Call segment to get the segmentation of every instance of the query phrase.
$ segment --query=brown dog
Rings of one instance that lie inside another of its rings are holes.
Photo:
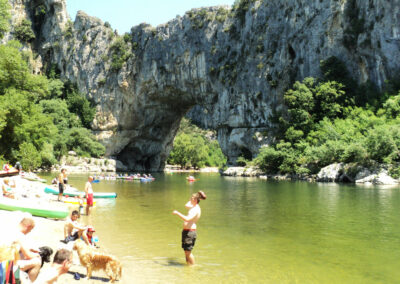
[[[77,251],[81,264],[87,268],[87,279],[90,279],[93,270],[104,270],[109,277],[112,283],[117,279],[117,275],[121,279],[122,269],[120,262],[113,256],[98,252],[93,248],[85,244],[85,242],[79,239],[74,242],[73,249]]]

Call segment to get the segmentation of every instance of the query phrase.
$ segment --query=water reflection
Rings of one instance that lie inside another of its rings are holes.
[[[255,179],[221,177],[215,174],[196,174],[197,182],[187,183],[185,174],[156,175],[156,181],[144,184],[138,182],[106,181],[93,185],[94,191],[114,191],[118,193],[117,200],[101,200],[93,212],[92,219],[102,242],[109,252],[118,255],[128,269],[127,276],[136,279],[135,283],[242,283],[250,282],[262,283],[346,283],[350,282],[369,283],[395,283],[400,277],[398,270],[400,255],[400,245],[398,241],[400,216],[400,196],[398,187],[363,187],[352,185],[324,184],[299,182],[273,182]],[[183,252],[180,247],[181,221],[171,215],[173,208],[185,212],[184,205],[192,193],[203,189],[209,197],[200,203],[203,212],[198,229],[198,239],[194,252],[198,265],[193,269],[186,268]],[[70,175],[70,181],[82,189],[87,177]]]

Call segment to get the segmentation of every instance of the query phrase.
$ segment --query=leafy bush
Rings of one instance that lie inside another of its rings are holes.
[[[104,155],[105,151],[105,147],[99,143],[95,141],[94,135],[87,129],[83,128],[72,128],[67,130],[65,134],[66,140],[66,144],[67,148],[76,152],[79,156],[88,157],[93,157],[98,158]]]
[[[117,72],[121,69],[123,65],[129,58],[132,55],[130,51],[129,52],[129,47],[127,43],[122,37],[117,37],[117,38],[111,46],[110,48],[111,58],[111,70]]]
[[[76,91],[76,87],[68,82],[64,83],[56,78],[56,72],[51,79],[41,76],[31,74],[18,49],[21,45],[14,40],[5,45],[0,45],[0,149],[3,159],[12,163],[20,160],[25,169],[33,169],[40,166],[47,168],[56,163],[56,159],[70,150],[75,150],[82,155],[92,155],[97,157],[103,155],[105,151],[104,146],[98,143],[88,129],[82,128],[83,123],[88,126],[93,118],[94,110],[83,96]]]
[[[174,140],[174,146],[168,159],[168,163],[178,165],[182,167],[193,167],[200,168],[205,166],[218,167],[222,167],[226,162],[226,158],[223,154],[221,148],[216,140],[211,140],[206,137],[207,131],[202,130],[195,125],[191,124],[189,120],[184,118],[181,122],[180,128],[177,135]]]
[[[40,153],[37,151],[36,147],[32,144],[27,142],[23,142],[20,146],[18,151],[17,156],[22,166],[25,170],[31,171],[34,169],[38,168],[41,164],[41,160]]]
[[[0,0],[0,39],[2,39],[3,38],[5,33],[9,30],[9,21],[11,17],[10,8],[10,6],[8,0]]]
[[[20,23],[15,26],[14,33],[16,38],[22,42],[24,42],[28,43],[34,40],[35,39],[35,35],[32,29],[32,24],[29,20],[23,19]]]
[[[93,121],[95,113],[95,109],[91,106],[90,102],[84,97],[84,95],[74,91],[75,92],[68,93],[66,103],[67,101],[68,108],[71,113],[74,113],[78,115],[81,120],[83,126],[87,128],[91,128],[91,122]]]

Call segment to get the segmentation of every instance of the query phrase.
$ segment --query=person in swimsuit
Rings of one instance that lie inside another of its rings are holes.
[[[74,241],[80,237],[81,237],[86,228],[86,227],[81,224],[78,221],[79,217],[79,213],[77,210],[73,210],[71,214],[70,218],[68,218],[64,226],[64,243],[67,243],[71,241]]]
[[[85,185],[85,190],[87,202],[86,211],[86,215],[89,216],[91,209],[93,206],[93,193],[92,184],[93,180],[94,180],[92,176],[90,176],[89,175],[88,180]]]
[[[65,186],[68,182],[67,173],[66,174],[66,169],[61,169],[61,172],[58,178],[59,186],[58,202],[59,201],[61,201],[65,188]]]
[[[81,238],[87,245],[96,247],[97,246],[94,238],[93,234],[95,231],[94,227],[89,225],[82,235]]]
[[[172,214],[177,216],[183,220],[182,243],[182,247],[185,253],[186,262],[188,265],[192,265],[196,262],[192,253],[192,250],[195,244],[197,237],[197,233],[196,231],[197,227],[196,222],[200,219],[201,213],[201,209],[199,205],[200,200],[206,200],[206,194],[202,191],[200,191],[192,195],[190,199],[185,206],[188,210],[188,215],[186,216],[176,210],[173,211]]]

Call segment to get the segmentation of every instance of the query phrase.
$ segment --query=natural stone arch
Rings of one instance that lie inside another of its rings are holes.
[[[261,146],[274,140],[270,115],[282,109],[282,96],[294,81],[310,76],[317,77],[321,75],[319,62],[332,56],[339,58],[345,62],[351,74],[361,82],[369,80],[381,88],[391,74],[396,74],[400,67],[399,32],[394,27],[400,26],[400,20],[397,16],[398,2],[378,0],[371,6],[368,1],[351,1],[357,8],[358,18],[369,22],[351,35],[352,19],[347,11],[352,7],[339,1],[324,0],[320,1],[250,1],[247,10],[232,11],[228,8],[213,7],[188,11],[183,17],[178,17],[156,28],[143,24],[131,29],[129,44],[132,54],[117,71],[110,68],[111,48],[115,41],[115,32],[98,19],[88,16],[82,12],[78,13],[70,34],[65,32],[68,21],[64,0],[36,0],[35,5],[43,2],[49,12],[41,24],[35,45],[46,64],[56,64],[63,78],[77,84],[80,90],[97,103],[97,116],[93,123],[93,128],[98,137],[107,147],[107,154],[125,161],[131,169],[161,170],[168,154],[181,117],[186,114],[202,125],[217,131],[220,145],[229,162],[234,163],[237,157],[243,154],[241,149],[246,149],[246,156],[255,156]],[[344,45],[344,36],[357,39],[350,45]]]

